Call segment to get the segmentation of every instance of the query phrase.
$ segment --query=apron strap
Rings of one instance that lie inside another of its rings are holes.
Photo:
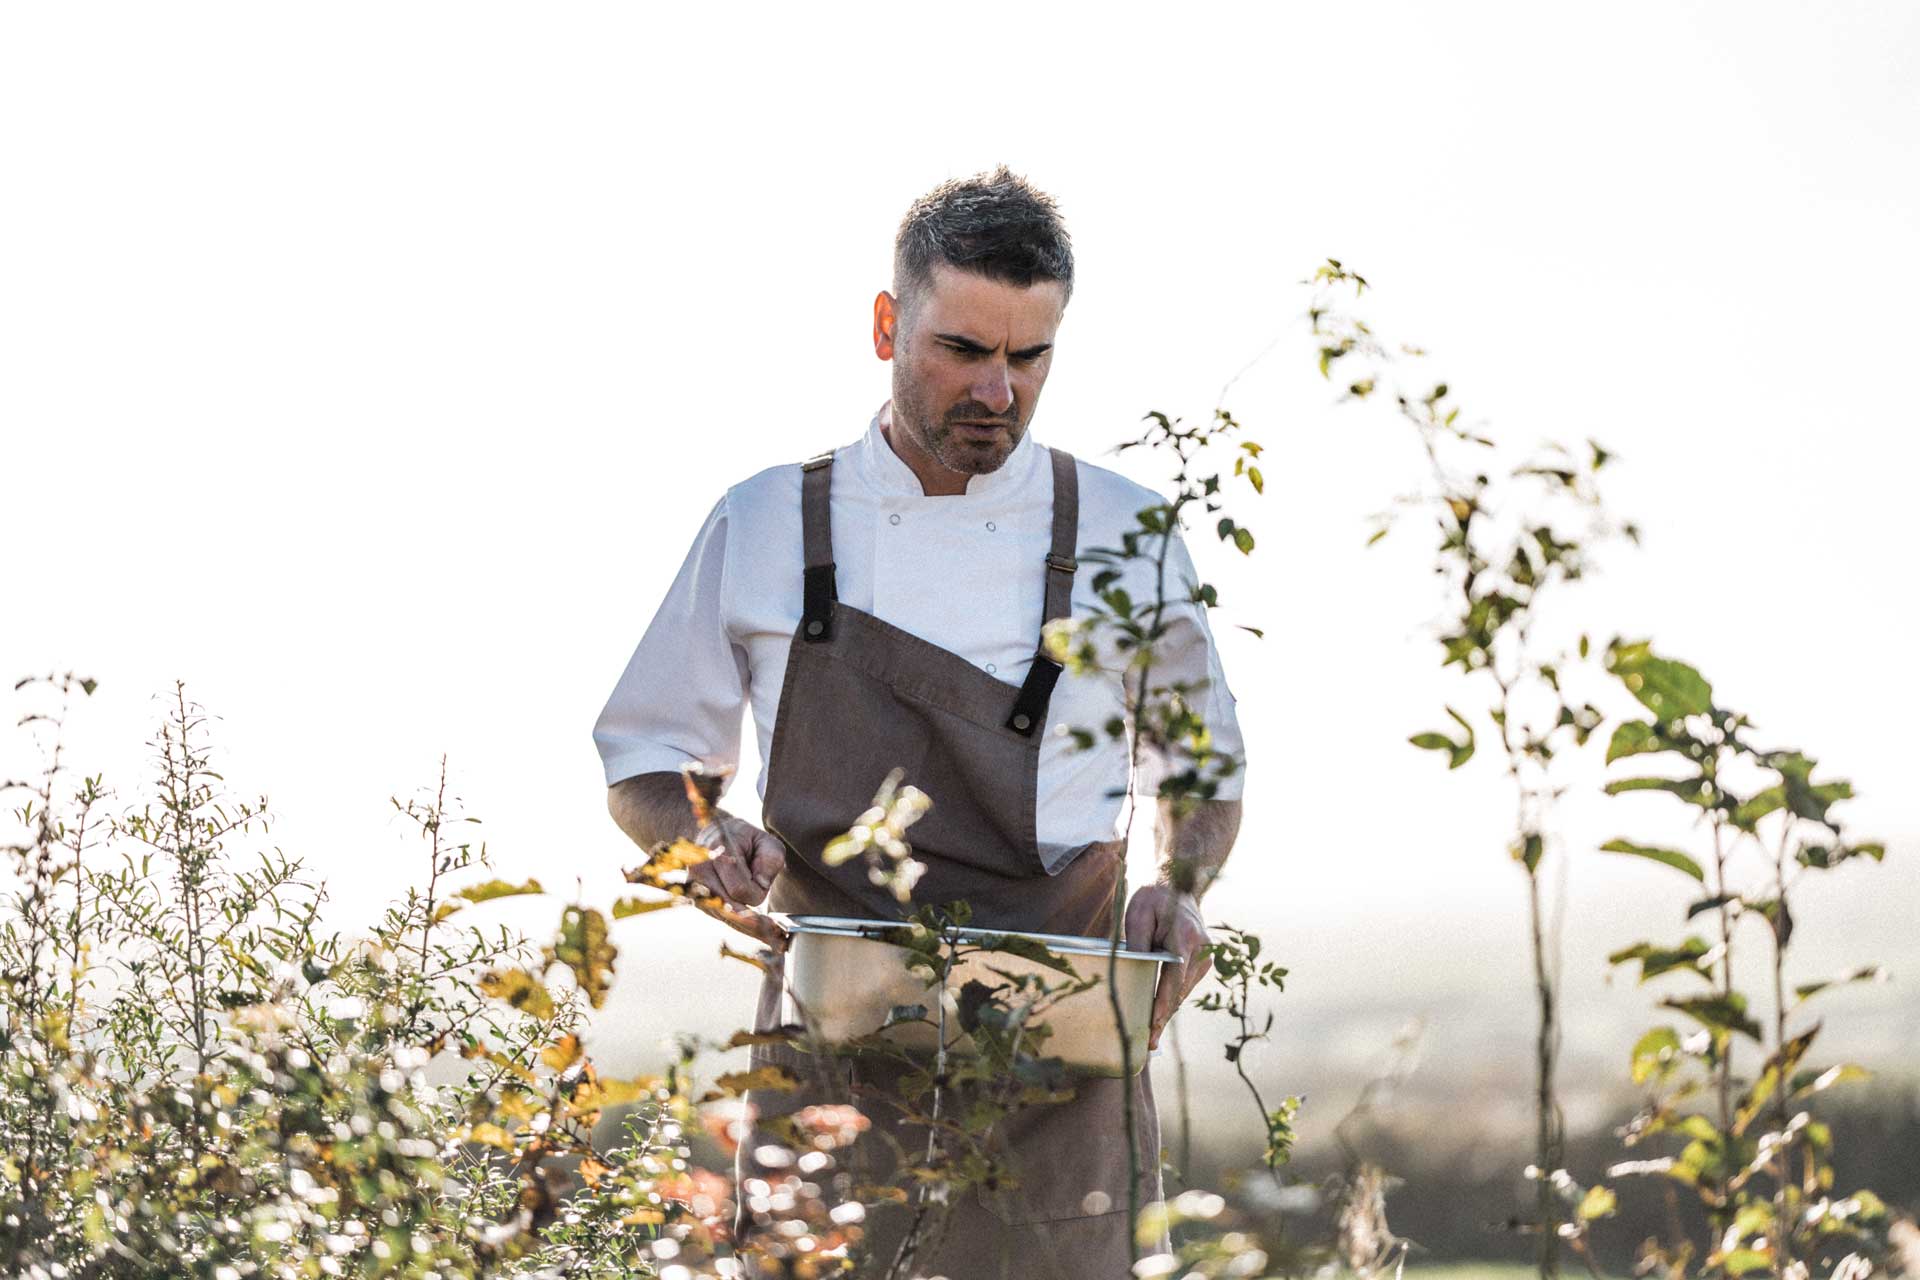
[[[1050,446],[1053,476],[1052,527],[1051,547],[1046,559],[1046,580],[1043,624],[1070,616],[1073,583],[1077,569],[1078,498],[1076,461],[1071,454]],[[1045,720],[1052,692],[1064,668],[1045,653],[1044,634],[1005,727],[1029,738]]]
[[[802,503],[804,562],[802,635],[805,641],[817,643],[830,639],[832,632],[832,604],[837,598],[831,540],[830,500],[830,476],[834,453],[830,450],[802,463]]]

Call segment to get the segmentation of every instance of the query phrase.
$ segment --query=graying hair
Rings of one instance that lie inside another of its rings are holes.
[[[1073,263],[1070,239],[1054,200],[1002,164],[991,172],[945,181],[912,203],[895,236],[894,293],[900,304],[902,327],[909,327],[922,293],[931,285],[935,261],[1004,282],[1030,288],[1035,280],[1057,280],[1063,285],[1064,300],[1071,300]]]

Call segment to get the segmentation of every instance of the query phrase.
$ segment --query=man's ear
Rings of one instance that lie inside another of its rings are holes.
[[[889,292],[882,290],[876,296],[874,303],[873,339],[877,357],[883,360],[891,360],[894,355],[898,314],[896,308],[896,301]]]

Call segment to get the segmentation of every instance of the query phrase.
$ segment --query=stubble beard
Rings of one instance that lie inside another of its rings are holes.
[[[918,397],[910,376],[897,376],[892,398],[894,419],[922,449],[948,470],[967,475],[982,475],[996,471],[1006,462],[1024,434],[1024,429],[1009,430],[990,447],[965,440],[955,429],[931,413]],[[896,369],[897,375],[905,375],[906,369]]]

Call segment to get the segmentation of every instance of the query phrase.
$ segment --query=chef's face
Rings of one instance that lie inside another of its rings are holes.
[[[1065,306],[1064,287],[1059,281],[1039,280],[1024,288],[936,262],[931,287],[923,292],[903,332],[896,332],[896,299],[885,291],[876,298],[875,337],[877,354],[893,361],[892,418],[905,439],[894,441],[911,462],[927,462],[950,475],[956,491],[964,489],[966,477],[998,470],[1025,433],[1050,367],[1054,340]]]

